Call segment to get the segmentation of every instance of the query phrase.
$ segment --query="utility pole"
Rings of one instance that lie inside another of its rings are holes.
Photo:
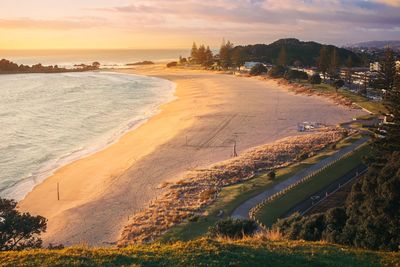
[[[59,187],[59,182],[57,182],[57,200],[59,201],[60,200]]]
[[[234,141],[233,152],[233,157],[237,157],[238,156],[236,150],[236,140]]]

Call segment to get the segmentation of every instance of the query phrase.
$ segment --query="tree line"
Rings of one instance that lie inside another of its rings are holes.
[[[100,63],[94,62],[90,65],[83,64],[75,65],[75,69],[69,69],[61,67],[55,65],[43,66],[41,63],[32,65],[32,66],[21,64],[19,65],[13,62],[6,59],[0,59],[0,73],[49,73],[70,72],[83,71],[96,70],[100,67]]]
[[[390,122],[379,126],[376,130],[372,146],[372,153],[364,160],[368,166],[368,172],[354,184],[344,206],[331,209],[326,212],[307,216],[295,214],[288,218],[280,220],[272,227],[278,229],[289,239],[301,239],[314,241],[319,240],[365,248],[398,251],[400,247],[400,74],[396,70],[394,52],[387,48],[384,57],[381,61],[381,70],[378,74],[377,83],[380,89],[385,89],[383,103],[388,111],[386,116],[390,118]]]
[[[244,64],[246,60],[245,54],[241,50],[234,46],[234,44],[228,40],[227,42],[223,41],[217,54],[213,53],[209,46],[206,46],[203,44],[199,46],[194,42],[191,49],[190,56],[188,59],[180,56],[179,61],[182,64],[189,62],[189,63],[194,64],[199,64],[204,67],[209,68],[214,67],[212,68],[227,69],[236,68],[240,69]]]

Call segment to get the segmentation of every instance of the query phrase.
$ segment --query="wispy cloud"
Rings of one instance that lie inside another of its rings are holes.
[[[371,39],[398,39],[400,35],[400,0],[242,0],[99,0],[77,1],[57,0],[68,4],[68,10],[64,12],[57,5],[58,11],[54,15],[44,3],[56,5],[52,0],[38,0],[34,3],[44,8],[45,15],[35,13],[31,3],[32,12],[30,16],[28,11],[24,10],[23,17],[6,17],[7,13],[0,11],[0,29],[24,29],[56,31],[61,30],[75,31],[81,29],[98,28],[110,32],[110,36],[117,35],[121,39],[146,38],[153,41],[159,36],[165,38],[178,38],[187,42],[196,38],[206,41],[212,45],[218,45],[223,37],[235,40],[238,43],[261,42],[268,42],[281,37],[296,37],[302,39],[313,39],[319,41],[340,44]]]
[[[382,4],[384,4],[395,7],[400,7],[400,0],[372,0],[375,2]]]
[[[53,19],[46,19],[48,20],[40,19],[25,18],[3,19],[0,18],[0,29],[39,29],[52,30],[70,30],[86,28],[98,27],[105,24],[102,19],[96,18],[79,18]]]

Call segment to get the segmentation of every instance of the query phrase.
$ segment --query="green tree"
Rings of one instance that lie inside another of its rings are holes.
[[[204,65],[207,67],[209,67],[213,65],[214,61],[214,57],[212,52],[210,48],[209,47],[208,45],[205,52],[205,60]]]
[[[191,60],[193,63],[197,63],[198,57],[198,50],[197,46],[195,42],[194,41],[192,46],[191,53]]]
[[[287,64],[287,55],[285,47],[282,47],[279,54],[277,63],[279,64],[277,65],[284,66],[284,68]]]
[[[245,63],[245,52],[243,48],[238,46],[233,50],[232,57],[232,61],[234,66],[240,70],[240,69]]]
[[[264,74],[268,72],[268,69],[261,63],[257,63],[259,64],[254,65],[250,70],[249,74],[254,76]]]
[[[332,52],[330,66],[329,70],[329,74],[331,78],[332,79],[336,79],[338,75],[340,64],[340,58],[338,52],[338,51],[335,47]]]
[[[351,56],[349,56],[346,61],[346,81],[350,86],[352,83],[353,67],[353,60]]]
[[[344,86],[345,82],[341,79],[337,79],[339,80],[335,80],[333,84],[335,88],[336,94],[338,93],[338,89]]]
[[[28,213],[21,213],[16,208],[17,203],[14,201],[0,198],[0,251],[13,250],[20,250],[28,248],[38,248],[42,246],[42,241],[39,236],[43,232],[46,230],[47,224],[47,220],[41,216],[32,216]]]
[[[197,63],[202,64],[200,65],[204,65],[206,61],[206,49],[204,45],[200,45],[197,51]]]
[[[223,41],[219,53],[220,62],[220,66],[225,69],[232,67],[232,58],[233,44],[228,40],[227,42]]]
[[[329,69],[329,56],[328,51],[326,46],[323,46],[320,51],[320,54],[318,60],[318,70],[322,73],[324,80],[326,79],[326,75]]]
[[[319,73],[315,73],[309,77],[309,82],[314,85],[315,84],[321,84],[321,78]]]
[[[385,48],[385,53],[383,58],[380,62],[380,69],[378,72],[378,77],[377,81],[376,86],[379,89],[383,89],[389,91],[394,87],[396,71],[396,67],[395,58],[393,51],[389,48]]]

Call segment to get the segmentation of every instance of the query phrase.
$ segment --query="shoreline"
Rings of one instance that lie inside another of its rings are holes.
[[[162,183],[179,180],[187,171],[208,166],[231,157],[232,142],[237,141],[239,154],[247,149],[298,133],[295,122],[320,119],[329,125],[351,119],[353,114],[358,114],[362,112],[338,107],[317,97],[295,96],[281,86],[268,82],[200,71],[167,69],[159,66],[152,66],[133,69],[118,70],[119,73],[132,73],[166,79],[176,83],[176,99],[160,106],[160,112],[135,129],[126,133],[115,143],[100,151],[62,167],[40,184],[20,202],[20,209],[49,218],[48,232],[43,236],[46,243],[61,243],[69,245],[85,242],[91,245],[107,245],[116,241],[123,227],[134,213],[140,210],[163,192]],[[57,182],[60,183],[61,201],[55,199]]]
[[[168,80],[136,74],[126,74],[113,71],[85,71],[88,73],[100,73],[114,75],[122,75],[137,76],[162,80],[171,92],[171,95],[163,99],[159,99],[144,113],[142,117],[130,118],[120,124],[115,128],[96,137],[87,144],[84,144],[74,148],[67,152],[47,162],[38,168],[37,170],[6,188],[0,189],[0,192],[4,193],[7,197],[16,199],[18,201],[22,200],[38,185],[56,173],[61,168],[74,162],[94,154],[118,142],[122,136],[129,132],[134,130],[161,112],[161,106],[174,100],[175,96],[176,84]],[[51,73],[54,74],[64,74],[65,72],[60,73]],[[30,74],[43,74],[41,73],[27,73]]]

